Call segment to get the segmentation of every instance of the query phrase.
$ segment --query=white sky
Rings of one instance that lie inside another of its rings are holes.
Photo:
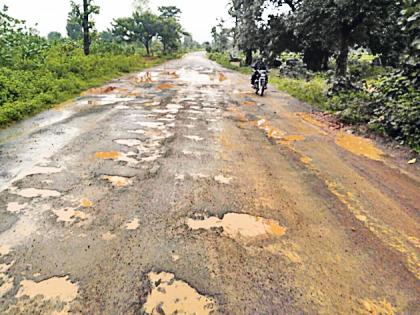
[[[66,33],[65,29],[67,16],[70,9],[70,0],[0,0],[0,6],[6,4],[9,8],[9,12],[13,17],[25,20],[29,26],[33,26],[37,23],[36,28],[40,31],[41,35],[46,35],[51,31],[58,31],[63,34]],[[162,5],[175,5],[181,9],[183,13],[181,18],[181,22],[186,31],[190,32],[197,41],[202,42],[211,40],[210,30],[216,23],[216,18],[221,17],[228,18],[227,9],[228,0],[150,0],[152,8],[156,8]],[[129,16],[132,11],[132,4],[133,0],[96,0],[95,3],[101,7],[101,13],[95,17],[97,29],[101,31],[107,29],[114,18]],[[76,2],[81,2],[81,0],[77,0]]]

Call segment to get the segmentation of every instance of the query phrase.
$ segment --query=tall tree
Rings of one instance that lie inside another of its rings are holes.
[[[95,14],[99,14],[99,6],[93,4],[93,0],[83,0],[83,5],[81,6],[73,1],[71,1],[71,5],[72,9],[69,15],[68,24],[68,28],[71,21],[71,30],[75,32],[75,37],[79,36],[78,31],[79,26],[83,32],[83,47],[85,55],[90,55],[91,37],[91,31],[94,27],[95,23],[91,17]],[[69,33],[69,28],[67,30]]]
[[[159,18],[158,35],[163,45],[164,53],[175,51],[180,46],[181,42],[181,36],[184,32],[183,33],[182,27],[179,22],[179,17],[181,13],[180,9],[174,6],[163,6],[158,9],[161,14],[160,14]]]
[[[160,24],[159,21],[159,17],[154,14],[150,12],[141,13],[139,12],[134,12],[132,17],[126,18],[121,18],[114,20],[113,29],[113,33],[121,40],[129,42],[139,42],[143,44],[146,50],[147,55],[151,55],[151,44],[152,40],[158,33]]]
[[[246,64],[248,65],[252,63],[252,54],[259,49],[263,33],[261,26],[262,22],[262,15],[264,8],[265,0],[232,0],[230,4],[229,14],[235,19],[234,40],[239,49],[245,52],[246,56]]]

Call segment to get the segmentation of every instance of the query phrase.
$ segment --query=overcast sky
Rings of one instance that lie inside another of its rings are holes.
[[[0,0],[0,5],[6,4],[9,8],[10,15],[17,18],[26,20],[30,26],[38,25],[36,28],[40,31],[41,35],[45,35],[52,31],[58,31],[65,34],[65,29],[67,16],[70,9],[70,0]],[[228,0],[150,0],[151,4],[153,8],[163,5],[177,5],[183,12],[181,22],[186,30],[193,34],[194,39],[200,42],[206,41],[211,39],[211,27],[216,24],[217,17],[228,17],[227,12],[227,8]],[[101,14],[95,17],[98,30],[102,31],[107,29],[114,18],[127,16],[131,14],[133,0],[97,0],[94,2],[101,7]]]

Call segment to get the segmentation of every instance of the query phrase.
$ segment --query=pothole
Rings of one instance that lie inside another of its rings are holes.
[[[132,185],[133,183],[132,179],[126,177],[116,176],[111,176],[105,175],[101,177],[103,178],[102,179],[106,180],[111,183],[114,187],[124,187]]]
[[[85,208],[89,208],[93,206],[93,202],[90,200],[86,198],[84,198],[80,201],[80,205]]]
[[[96,152],[95,155],[96,159],[111,160],[126,162],[129,164],[133,164],[135,165],[139,163],[139,161],[133,158],[129,157],[129,154],[124,153],[116,151],[109,151],[105,152]]]
[[[163,272],[158,273],[152,272],[148,274],[148,279],[151,284],[151,292],[147,298],[146,302],[143,306],[143,310],[147,314],[210,314],[216,311],[216,303],[214,299],[200,294],[186,282],[176,279],[174,274]]]
[[[213,228],[223,228],[223,233],[224,235],[234,239],[239,237],[248,238],[253,238],[263,236],[282,236],[286,233],[286,228],[279,225],[278,221],[273,220],[260,217],[252,216],[248,214],[228,213],[223,216],[223,220],[213,216],[203,220],[197,220],[188,218],[186,223],[191,229],[196,230],[204,229],[205,230],[210,230]]]
[[[10,202],[12,203],[8,203],[7,207],[7,211],[13,213],[19,213],[27,207],[28,205],[27,203],[21,204],[20,204],[17,202]]]
[[[13,193],[26,198],[36,198],[38,197],[43,198],[56,197],[60,197],[61,193],[57,191],[53,190],[48,190],[32,188],[27,188]]]
[[[134,219],[127,223],[126,222],[125,229],[128,230],[134,230],[138,229],[139,225],[140,227],[140,222],[138,218],[134,218]]]
[[[88,219],[89,215],[84,212],[75,209],[69,208],[64,208],[62,209],[56,210],[52,210],[53,212],[57,217],[57,222],[62,222],[73,223],[77,221],[84,221]]]
[[[134,147],[140,145],[142,142],[140,140],[136,139],[118,139],[113,141],[115,142],[115,143],[126,146],[130,147]]]
[[[72,301],[76,299],[78,292],[78,286],[70,281],[68,277],[54,277],[40,282],[36,282],[29,280],[25,280],[21,281],[19,290],[15,297],[19,298],[24,296],[28,296],[31,300],[32,299],[40,295],[46,300],[59,300],[67,303]]]
[[[101,238],[106,241],[110,241],[116,238],[116,235],[112,233],[109,231],[107,232],[103,234],[102,234]]]
[[[193,141],[198,142],[203,141],[204,139],[204,138],[197,136],[183,136],[186,138]]]
[[[233,179],[232,177],[226,177],[222,175],[219,175],[214,177],[215,181],[221,184],[230,185]]]
[[[0,256],[5,256],[9,254],[11,250],[11,247],[7,245],[0,245]]]

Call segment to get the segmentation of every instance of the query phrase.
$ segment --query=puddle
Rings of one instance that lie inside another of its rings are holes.
[[[241,103],[241,105],[246,106],[254,106],[257,104],[255,102],[249,101],[245,101]]]
[[[81,93],[81,96],[98,95],[103,94],[107,94],[113,92],[117,90],[117,87],[111,86],[105,86],[107,87],[92,88],[86,91]]]
[[[0,256],[5,256],[9,254],[11,250],[11,247],[7,245],[0,245]]]
[[[126,162],[130,164],[137,164],[140,162],[139,161],[133,158],[131,158],[126,154],[121,152],[115,151],[110,151],[106,152],[96,152],[95,155],[96,159],[111,160]]]
[[[216,217],[212,217],[202,220],[187,219],[187,224],[191,229],[196,230],[202,229],[209,230],[213,228],[223,228],[223,234],[231,238],[237,238],[238,236],[246,238],[253,238],[261,236],[282,236],[286,233],[286,228],[280,226],[278,222],[274,220],[257,217],[246,214],[232,213],[224,214],[223,220]]]
[[[134,139],[117,139],[119,140],[114,140],[115,143],[126,146],[130,147],[134,147],[140,145],[142,142],[140,140]]]
[[[215,181],[221,184],[230,185],[230,184],[233,179],[232,177],[226,177],[222,175],[215,176]]]
[[[175,85],[167,83],[163,83],[165,84],[161,84],[156,87],[158,89],[163,90],[167,89],[171,89],[175,88]]]
[[[140,222],[138,218],[136,218],[126,224],[125,227],[128,230],[135,230],[140,226]]]
[[[192,180],[197,180],[209,178],[209,176],[201,173],[194,173],[189,175],[194,179]]]
[[[134,82],[137,83],[152,83],[153,81],[152,74],[151,72],[147,72],[144,74],[140,74],[136,77],[134,78]]]
[[[180,256],[178,255],[172,255],[171,258],[173,262],[178,262],[176,261],[180,260]]]
[[[203,140],[205,139],[198,136],[183,136],[186,138],[190,140],[192,140],[196,142],[198,142]]]
[[[161,122],[139,122],[135,123],[143,127],[148,128],[160,128],[164,127],[164,124]]]
[[[345,133],[341,132],[337,136],[335,141],[337,145],[347,150],[356,155],[361,156],[377,161],[381,161],[384,153],[380,149],[376,148],[372,141],[368,139]]]
[[[103,234],[102,235],[101,237],[103,240],[110,241],[116,238],[116,235],[111,233],[112,232],[107,232]]]
[[[23,204],[19,204],[18,202],[10,202],[12,203],[8,203],[7,207],[7,211],[13,213],[19,213],[27,207],[28,205],[27,203]]]
[[[47,190],[31,188],[26,188],[28,189],[23,189],[19,191],[14,193],[20,196],[27,198],[36,198],[38,197],[43,198],[56,197],[60,197],[61,193],[57,191],[51,190]]]
[[[20,175],[22,178],[27,176],[45,174],[52,174],[61,172],[62,170],[61,168],[51,167],[44,167],[36,166]]]
[[[200,294],[192,287],[183,281],[175,279],[175,275],[170,273],[164,272],[157,273],[152,272],[148,274],[148,278],[151,284],[151,291],[143,307],[143,311],[148,314],[200,314],[204,315],[213,313],[216,309],[216,305],[215,300]]]
[[[0,298],[1,298],[9,292],[14,286],[14,278],[11,277],[5,274],[0,274],[0,283],[2,283],[0,286]]]
[[[89,215],[81,211],[76,210],[71,208],[63,208],[65,209],[56,210],[52,210],[53,212],[57,217],[57,222],[65,222],[72,223],[78,220],[83,221],[87,220],[89,217]]]
[[[321,128],[325,128],[327,127],[325,124],[318,120],[313,117],[310,113],[303,112],[295,114],[299,117],[300,117],[309,123],[316,126]]]
[[[361,303],[364,309],[363,308],[364,313],[376,315],[392,315],[396,314],[396,309],[389,302],[384,299],[383,301],[375,301],[368,299],[364,300],[362,300]]]
[[[80,201],[80,205],[85,208],[89,208],[93,206],[93,202],[88,199],[85,198]]]
[[[285,133],[282,131],[272,126],[269,122],[264,119],[257,121],[257,125],[259,129],[264,131],[266,135],[269,139],[280,140],[285,136]]]
[[[106,180],[111,183],[114,187],[125,187],[131,185],[133,183],[131,179],[126,177],[114,176],[102,176],[102,179]]]
[[[50,300],[57,299],[64,302],[70,302],[77,298],[78,290],[78,286],[70,281],[68,277],[54,277],[47,280],[39,282],[35,282],[30,280],[25,280],[21,281],[19,290],[17,294],[16,293],[16,298],[27,296],[32,299],[40,295],[46,300]]]
[[[227,80],[227,78],[223,73],[219,73],[219,81],[222,82],[226,80]]]

